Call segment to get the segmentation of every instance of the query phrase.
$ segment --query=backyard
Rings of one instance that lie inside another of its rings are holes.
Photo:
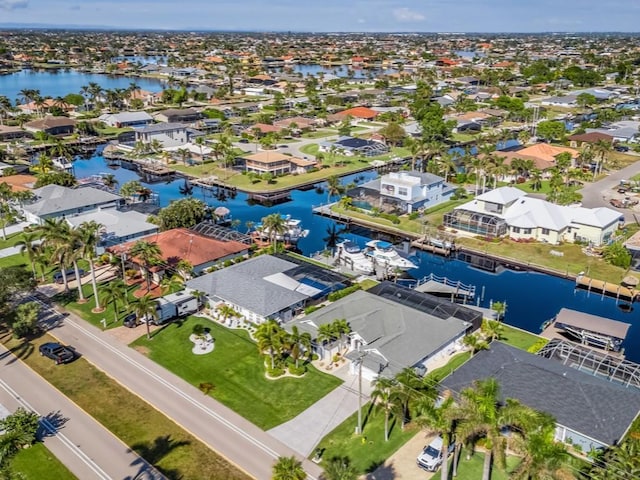
[[[296,416],[342,383],[338,378],[320,372],[308,364],[306,374],[301,378],[286,377],[271,381],[265,377],[264,357],[260,355],[256,346],[245,330],[231,330],[207,319],[190,317],[186,321],[173,323],[155,333],[151,342],[143,336],[130,345],[146,354],[153,360],[195,386],[208,383],[212,384],[210,395],[266,431]],[[215,341],[215,349],[209,354],[199,356],[193,355],[189,336],[197,322],[209,328]]]

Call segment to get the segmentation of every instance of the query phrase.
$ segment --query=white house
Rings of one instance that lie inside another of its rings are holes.
[[[131,127],[143,127],[153,123],[153,119],[147,112],[141,111],[135,112],[125,112],[104,114],[99,117],[99,120],[112,127],[118,128]]]
[[[579,206],[566,206],[558,205],[536,198],[530,197],[524,192],[516,188],[506,186],[485,193],[445,214],[444,223],[446,227],[491,237],[507,236],[517,240],[533,240],[556,244],[560,242],[587,242],[597,246],[607,243],[618,227],[621,217],[619,212],[605,207],[591,209]]]
[[[182,146],[188,142],[189,140],[187,128],[183,124],[175,123],[164,123],[160,124],[153,124],[135,131],[135,141],[148,144],[156,140],[164,147]]]

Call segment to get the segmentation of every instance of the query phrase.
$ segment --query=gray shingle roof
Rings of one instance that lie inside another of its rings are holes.
[[[549,413],[554,416],[559,424],[606,444],[611,445],[620,440],[640,411],[640,391],[632,387],[628,388],[582,372],[556,361],[531,354],[500,342],[492,342],[490,350],[480,352],[461,367],[442,381],[442,386],[458,393],[475,381],[492,377],[500,383],[502,398],[514,398],[535,409]]]
[[[349,322],[351,329],[367,342],[366,349],[377,349],[388,361],[388,370],[384,367],[372,369],[392,374],[399,372],[402,368],[413,366],[427,356],[448,344],[470,327],[470,323],[452,317],[440,318],[365,291],[358,291],[308,315],[295,323],[304,331],[309,331],[314,337],[319,326],[343,318]]]
[[[122,199],[121,196],[102,190],[92,187],[71,188],[55,185],[47,185],[33,191],[35,198],[35,202],[23,205],[24,210],[38,216],[49,215],[59,212],[63,212],[83,207],[95,207]]]
[[[262,255],[232,266],[187,281],[187,287],[206,293],[210,297],[216,297],[247,309],[263,317],[267,317],[309,298],[308,296],[289,289],[265,279],[272,275],[290,270],[298,266],[296,264],[270,255]]]

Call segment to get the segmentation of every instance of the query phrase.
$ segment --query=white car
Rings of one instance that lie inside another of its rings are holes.
[[[431,472],[436,471],[443,461],[442,452],[443,440],[441,436],[437,436],[432,440],[430,444],[426,446],[417,458],[417,464],[419,467]],[[455,444],[451,443],[448,449],[448,455],[454,451]]]

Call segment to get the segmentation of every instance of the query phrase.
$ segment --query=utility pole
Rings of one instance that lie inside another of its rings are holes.
[[[368,352],[360,352],[358,359],[358,423],[356,429],[356,434],[361,435],[362,433],[362,370],[363,360],[367,353]]]

